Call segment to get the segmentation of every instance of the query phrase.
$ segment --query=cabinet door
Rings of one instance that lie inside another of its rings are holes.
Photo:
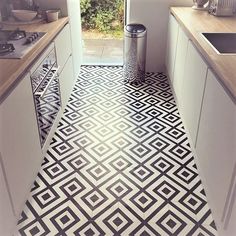
[[[28,73],[19,83],[2,103],[0,106],[0,128],[1,132],[0,139],[0,148],[7,179],[14,208],[17,217],[19,216],[30,191],[31,186],[40,167],[42,160],[42,156],[37,125],[30,78]]]
[[[59,77],[61,93],[62,107],[63,112],[64,110],[66,105],[69,99],[69,97],[71,93],[74,83],[73,70],[73,66],[72,57],[70,56]]]
[[[9,236],[11,236],[13,233],[14,228],[16,225],[16,217],[14,217],[12,206],[10,201],[10,197],[8,192],[2,167],[1,162],[2,164],[2,160],[1,160],[0,161],[0,235]],[[0,159],[1,159],[1,154],[0,152]]]
[[[81,23],[80,4],[80,0],[68,0],[67,2],[68,10],[68,14],[70,18],[70,26],[71,34],[72,50],[73,64],[74,74],[74,78],[77,78],[79,74],[82,61],[82,36]]]
[[[224,206],[228,204],[226,201],[234,166],[236,162],[236,105],[235,105],[219,83],[213,73],[209,69],[207,78],[202,110],[196,148],[197,154],[200,164],[200,169],[202,171],[205,181],[205,186],[209,201],[209,203],[213,211],[214,217],[219,228],[221,225],[221,220],[223,216]]]
[[[178,105],[181,106],[182,98],[182,89],[184,76],[186,57],[188,45],[188,38],[182,29],[179,26],[178,43],[177,41],[176,57],[174,70],[173,81],[173,89],[174,89],[177,100]]]
[[[198,128],[200,114],[204,90],[207,71],[207,64],[203,60],[193,45],[191,41],[189,41],[187,53],[183,85],[181,90],[182,96],[181,102],[180,111],[183,117],[184,122],[189,133],[193,144],[195,145],[197,132]]]
[[[58,66],[60,67],[59,69],[59,73],[61,72],[66,62],[71,54],[71,42],[70,31],[70,27],[68,23],[60,32],[56,37],[54,41],[55,42],[55,46],[57,59]]]
[[[236,181],[235,180],[234,186],[234,188],[232,192],[231,205],[229,205],[228,211],[228,215],[226,215],[225,222],[225,223],[222,229],[220,229],[219,235],[228,236],[236,235],[236,223],[235,225],[236,219],[236,195],[235,197],[236,191]],[[235,179],[236,175],[234,175],[234,181]],[[236,166],[235,164],[235,168],[234,170],[236,170]],[[234,172],[235,173],[236,171]]]
[[[173,75],[175,62],[176,50],[177,42],[178,38],[178,34],[179,26],[176,20],[173,15],[170,14],[169,21],[168,29],[167,46],[166,66],[167,72],[171,81],[173,80]]]

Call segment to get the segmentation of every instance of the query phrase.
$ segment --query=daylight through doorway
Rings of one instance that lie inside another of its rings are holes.
[[[105,64],[118,65],[123,65],[123,31],[125,19],[125,0],[116,0],[112,1],[108,0],[81,0],[81,16],[82,28],[83,50],[83,60],[82,64],[86,65],[91,64],[101,65]]]

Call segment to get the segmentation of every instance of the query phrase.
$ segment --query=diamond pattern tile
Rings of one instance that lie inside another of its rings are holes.
[[[216,227],[207,203],[207,199],[201,182],[191,149],[166,76],[162,73],[146,73],[146,81],[142,84],[130,85],[123,80],[122,66],[83,66],[67,105],[43,162],[41,169],[35,181],[27,202],[19,220],[16,235],[28,236],[49,235],[83,235],[87,236],[100,235],[111,235],[168,236],[217,235]]]

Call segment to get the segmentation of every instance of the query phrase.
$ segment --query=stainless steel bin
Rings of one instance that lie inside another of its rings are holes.
[[[141,24],[129,24],[125,26],[124,39],[124,54],[123,52],[124,58],[124,67],[123,65],[124,73],[124,79],[130,83],[135,82],[139,82],[137,83],[144,82],[145,80],[145,75],[146,53],[146,47],[147,35],[147,31],[145,26]]]

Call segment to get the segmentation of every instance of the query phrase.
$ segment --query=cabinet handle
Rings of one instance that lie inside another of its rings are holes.
[[[53,67],[47,74],[41,83],[42,85],[48,78],[48,82],[44,89],[41,91],[36,91],[39,90],[39,88],[35,91],[34,95],[41,97],[44,96],[45,93],[53,80],[57,75],[58,77],[58,74],[59,66],[57,67]],[[48,77],[51,76],[51,78]]]

